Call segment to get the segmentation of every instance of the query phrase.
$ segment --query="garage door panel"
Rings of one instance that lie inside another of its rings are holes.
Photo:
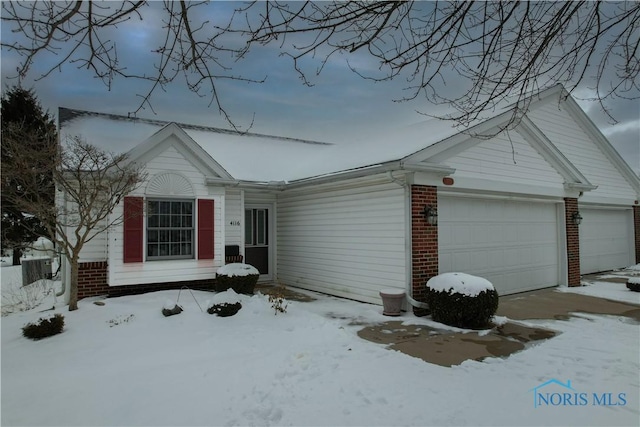
[[[583,219],[579,229],[580,239],[580,261],[582,274],[604,271],[626,267],[632,264],[635,257],[633,243],[632,209],[609,209],[580,207],[580,212]]]
[[[439,264],[440,272],[460,271],[484,277],[491,281],[501,295],[545,287],[558,285],[558,246],[557,213],[555,204],[518,201],[479,199],[441,196],[439,200]]]

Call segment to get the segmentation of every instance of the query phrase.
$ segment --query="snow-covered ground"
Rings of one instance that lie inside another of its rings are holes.
[[[639,401],[640,343],[639,325],[627,318],[581,314],[567,321],[545,320],[530,323],[561,332],[555,337],[509,357],[467,362],[451,368],[440,367],[361,339],[356,334],[363,325],[386,321],[381,307],[314,294],[317,300],[309,303],[290,301],[286,313],[275,315],[266,295],[239,296],[244,307],[234,317],[220,318],[203,312],[211,293],[182,291],[179,302],[185,312],[166,318],[160,312],[169,299],[175,301],[178,291],[168,291],[104,300],[105,306],[92,304],[96,299],[81,299],[78,311],[68,312],[63,306],[55,309],[66,317],[63,334],[35,342],[21,337],[21,326],[44,315],[41,310],[51,306],[46,302],[34,310],[15,313],[1,319],[2,426],[33,425],[188,426],[281,425],[388,425],[638,425],[640,421]],[[595,283],[578,290],[583,293],[639,302],[637,293],[610,289],[612,283]],[[546,391],[552,403],[534,405],[536,392]],[[414,324],[428,324],[430,320],[406,314],[401,319]],[[1,270],[3,288],[13,266]],[[543,389],[533,390],[551,380]],[[565,404],[552,404],[562,398]]]

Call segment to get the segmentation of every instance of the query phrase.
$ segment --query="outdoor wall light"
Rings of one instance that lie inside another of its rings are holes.
[[[577,211],[573,213],[571,217],[574,225],[579,226],[581,223],[583,218],[582,217],[578,211]]]
[[[438,215],[438,213],[436,209],[429,205],[430,206],[425,206],[424,210],[422,212],[429,225],[433,226],[437,225]]]

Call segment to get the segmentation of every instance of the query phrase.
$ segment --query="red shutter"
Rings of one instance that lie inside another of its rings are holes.
[[[124,197],[124,263],[143,262],[143,225],[144,221],[143,208],[143,197]]]
[[[199,199],[198,204],[198,259],[214,259],[214,200],[205,200]]]

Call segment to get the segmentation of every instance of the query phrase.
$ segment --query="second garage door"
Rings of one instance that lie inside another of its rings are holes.
[[[439,272],[462,272],[483,277],[492,282],[498,291],[502,295],[555,286],[559,284],[559,250],[557,205],[552,203],[491,199],[471,198],[456,196],[441,196],[438,201],[439,219]]]
[[[626,267],[634,263],[635,254],[633,244],[633,236],[632,209],[614,209],[592,208],[580,206],[580,212],[583,220],[580,226],[580,259],[581,273],[585,274],[604,271]]]

